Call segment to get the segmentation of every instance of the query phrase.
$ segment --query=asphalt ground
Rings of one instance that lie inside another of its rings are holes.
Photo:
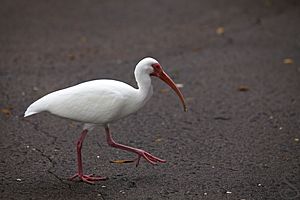
[[[2,0],[0,8],[0,110],[0,149],[0,199],[7,199],[174,199],[300,199],[300,153],[299,148],[300,106],[300,2],[296,0],[241,0],[223,1],[219,0],[201,1],[160,0],[144,1],[74,1]],[[103,128],[99,128],[88,134],[83,147],[84,172],[105,176],[110,179],[91,185],[81,182],[71,182],[66,179],[76,172],[76,142],[82,128],[82,124],[43,113],[24,119],[22,114],[33,101],[50,92],[88,80],[104,78],[118,79],[135,86],[133,71],[135,65],[142,57],[151,56],[157,59],[176,82],[184,85],[181,89],[187,101],[189,111],[184,113],[177,97],[167,86],[157,79],[153,79],[154,95],[148,104],[137,113],[110,125],[116,141],[144,149],[159,157],[166,159],[167,163],[153,166],[143,160],[137,169],[133,164],[112,164],[110,160],[134,158],[134,155],[111,148],[106,143]]]

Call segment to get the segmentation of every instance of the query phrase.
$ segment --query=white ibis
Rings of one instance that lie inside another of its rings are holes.
[[[135,148],[118,143],[113,140],[111,133],[109,129],[109,124],[116,121],[137,111],[149,100],[153,93],[151,82],[151,76],[155,76],[159,78],[169,85],[176,93],[179,97],[183,105],[185,111],[187,111],[183,95],[172,80],[163,70],[160,64],[154,58],[143,58],[136,66],[134,73],[138,88],[137,89],[125,83],[119,81],[106,79],[89,81],[64,89],[53,92],[37,100],[28,107],[24,115],[26,117],[45,111],[61,117],[83,122],[85,123],[80,137],[77,143],[77,158],[78,170],[76,174],[69,179],[73,180],[77,177],[83,181],[89,183],[94,183],[94,181],[107,179],[104,177],[98,177],[91,175],[84,175],[83,172],[81,150],[84,139],[88,132],[92,130],[95,126],[99,125],[105,128],[108,144],[113,147],[117,148],[137,154],[137,158],[130,162],[136,162],[137,167],[141,157],[152,164],[162,163],[167,162],[141,149]]]

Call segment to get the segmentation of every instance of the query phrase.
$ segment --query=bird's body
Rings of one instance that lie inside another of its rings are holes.
[[[135,112],[145,105],[153,93],[151,81],[151,76],[158,77],[170,86],[178,95],[186,112],[186,108],[183,96],[172,80],[163,70],[159,63],[154,58],[143,58],[137,65],[134,72],[138,88],[135,88],[125,83],[118,81],[105,79],[89,81],[67,88],[50,93],[39,99],[30,105],[23,116],[27,117],[45,111],[47,111],[55,115],[85,123],[83,130],[77,144],[77,153],[78,171],[71,179],[78,177],[85,182],[92,183],[97,180],[103,180],[103,177],[96,177],[89,175],[84,175],[83,172],[81,152],[82,144],[87,133],[97,125],[102,125],[105,129],[107,137],[107,141],[110,146],[135,153],[139,156],[131,162],[135,161],[138,166],[141,157],[152,164],[166,161],[152,155],[144,150],[135,148],[120,144],[114,141],[112,137],[108,126],[109,124]]]
[[[25,113],[25,116],[29,116],[43,111],[47,111],[55,115],[66,118],[90,124],[101,125],[113,122],[130,114],[135,112],[143,106],[153,94],[152,88],[151,84],[147,92],[142,92],[142,91],[122,82],[113,80],[101,79],[103,80],[95,80],[86,82],[64,89],[56,91],[46,95],[30,105]]]

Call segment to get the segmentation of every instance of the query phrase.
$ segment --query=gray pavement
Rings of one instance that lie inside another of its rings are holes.
[[[300,4],[298,0],[281,0],[183,1],[177,0],[157,1],[45,1],[31,0],[27,1],[3,0],[0,7],[0,110],[0,149],[0,199],[176,199],[300,199],[299,153],[300,97]],[[135,156],[112,148],[106,144],[103,128],[99,128],[88,134],[83,147],[84,172],[110,177],[105,181],[92,185],[81,182],[71,182],[66,179],[76,172],[76,151],[75,144],[82,128],[82,124],[44,113],[25,119],[21,117],[30,103],[47,93],[88,80],[104,78],[117,79],[135,85],[133,74],[135,64],[146,55],[156,58],[175,81],[184,85],[181,89],[187,100],[189,112],[184,113],[176,95],[157,79],[153,79],[154,95],[148,104],[139,112],[111,125],[113,135],[118,142],[142,148],[168,161],[155,167],[143,161],[137,169],[133,164],[111,164],[110,160],[129,158]]]

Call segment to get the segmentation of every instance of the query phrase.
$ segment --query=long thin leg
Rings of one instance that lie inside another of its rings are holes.
[[[83,130],[79,139],[77,142],[77,161],[78,169],[78,173],[81,177],[83,174],[82,159],[81,149],[82,151],[82,145],[86,135],[87,135],[88,131],[87,130]]]
[[[107,178],[103,177],[95,177],[91,175],[85,175],[83,174],[82,157],[81,151],[83,142],[88,132],[88,130],[84,129],[86,130],[83,130],[80,137],[77,142],[77,160],[78,172],[73,176],[69,179],[71,180],[76,179],[74,178],[78,177],[83,181],[91,184],[95,183],[92,181],[104,180]]]
[[[157,157],[156,157],[145,151],[141,149],[135,148],[121,144],[118,143],[113,140],[112,136],[108,127],[109,126],[105,126],[105,128],[107,139],[107,143],[111,146],[115,148],[118,148],[123,150],[132,152],[137,154],[139,156],[133,161],[136,161],[136,166],[140,165],[139,164],[140,158],[142,157],[147,161],[152,164],[157,164],[157,162],[165,163],[166,161]]]

